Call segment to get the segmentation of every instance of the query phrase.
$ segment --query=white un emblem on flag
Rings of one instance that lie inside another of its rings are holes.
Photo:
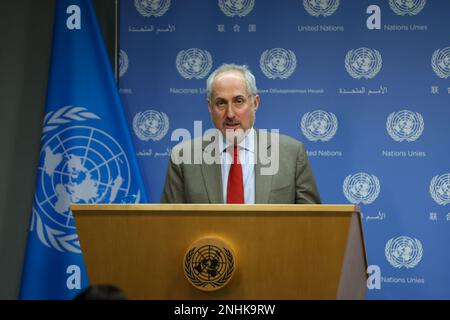
[[[301,130],[302,132],[308,140],[315,142],[320,140],[325,142],[331,140],[337,132],[338,126],[338,121],[336,117],[333,113],[320,110],[316,110],[312,112],[308,112],[304,114],[301,120]]]
[[[381,54],[376,50],[363,47],[356,49],[350,50],[347,54],[345,60],[345,67],[350,76],[356,79],[362,79],[360,78],[370,79],[374,78],[378,74],[381,69],[382,65],[382,61]]]
[[[421,260],[423,256],[423,248],[421,243],[418,239],[414,239],[410,237],[404,236],[399,236],[399,237],[388,240],[385,247],[385,255],[387,260],[393,267],[398,268],[412,268],[416,266]]]
[[[128,160],[122,148],[110,135],[103,131],[93,127],[78,125],[67,127],[71,122],[80,122],[90,119],[101,119],[83,107],[66,106],[54,112],[47,114],[44,120],[44,128],[43,145],[41,151],[41,165],[38,169],[37,177],[40,187],[36,193],[33,205],[33,217],[32,230],[35,226],[39,238],[42,243],[59,251],[81,252],[70,205],[77,203],[110,203],[128,196],[130,185],[130,168]],[[64,129],[58,130],[61,124],[66,125]]]

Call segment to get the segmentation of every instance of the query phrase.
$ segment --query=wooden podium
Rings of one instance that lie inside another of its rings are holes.
[[[275,299],[364,299],[366,290],[366,274],[367,262],[359,208],[353,205],[230,205],[190,204],[134,204],[128,205],[76,205],[72,206],[85,263],[91,284],[114,284],[125,290],[130,299],[161,299],[165,300],[216,299]],[[200,291],[188,282],[183,269],[183,261],[187,249],[194,241],[206,236],[217,236],[227,241],[234,249],[236,265],[233,277],[228,284],[219,290],[211,292]]]

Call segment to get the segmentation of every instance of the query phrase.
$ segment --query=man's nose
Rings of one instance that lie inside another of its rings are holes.
[[[228,105],[226,110],[226,114],[227,118],[233,119],[235,117],[235,113],[232,105]]]

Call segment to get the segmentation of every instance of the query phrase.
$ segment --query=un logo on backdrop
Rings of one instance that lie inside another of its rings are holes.
[[[446,47],[446,48],[436,50],[433,55],[431,64],[434,71],[437,75],[441,78],[447,79],[450,75],[450,47]]]
[[[159,141],[166,135],[169,128],[169,120],[167,116],[164,112],[160,112],[153,110],[148,110],[146,111],[137,113],[133,119],[133,130],[136,135],[140,140],[145,141]]]
[[[262,54],[260,60],[260,67],[263,73],[270,79],[277,79],[275,78],[285,79],[289,78],[296,69],[297,61],[296,56],[293,51],[280,48],[276,48],[265,50]]]
[[[247,15],[253,10],[255,0],[219,0],[218,3],[221,10],[226,16],[232,17],[236,16],[241,17],[243,17]]]
[[[361,172],[356,174],[347,176],[344,181],[343,190],[344,194],[348,200],[352,203],[357,204],[361,203],[365,204],[369,204],[375,201],[378,196],[380,192],[380,184],[378,178],[374,175],[370,175],[366,173]]]
[[[450,173],[446,173],[448,174],[438,175],[436,176],[431,180],[429,190],[432,197],[437,204],[441,205],[445,205],[450,203]]]
[[[83,107],[67,106],[46,115],[44,121],[44,132],[41,156],[44,161],[38,169],[37,177],[41,190],[36,192],[33,205],[33,217],[32,228],[36,228],[38,237],[44,245],[62,252],[67,251],[75,253],[81,253],[80,246],[70,206],[75,203],[110,203],[128,196],[130,185],[130,167],[127,157],[120,145],[107,133],[94,127],[75,125],[60,130],[60,124],[68,125],[72,122],[78,122],[100,118]]]
[[[416,15],[423,9],[426,4],[426,0],[389,0],[389,4],[391,8],[394,12],[395,13],[402,16],[407,14],[408,15],[413,16],[411,15]]]
[[[159,17],[165,14],[169,8],[171,3],[171,0],[135,0],[134,3],[137,10],[142,16],[147,17]]]
[[[333,14],[337,9],[339,7],[340,1],[341,0],[303,0],[303,5],[306,11],[312,16],[329,16]]]
[[[177,54],[176,61],[176,66],[178,71],[180,75],[186,79],[193,79],[191,78],[202,79],[208,75],[212,67],[212,57],[210,53],[206,50],[199,49],[195,48],[191,48],[186,50],[182,50]]]
[[[301,120],[301,130],[307,139],[314,142],[319,140],[324,141],[328,141],[332,139],[336,133],[338,128],[338,122],[336,117],[333,113],[320,110],[315,110],[317,111],[309,112],[304,114]]]
[[[388,133],[393,140],[400,142],[405,141],[412,142],[418,139],[422,135],[424,128],[424,122],[423,117],[419,113],[406,110],[400,110],[402,111],[392,113],[388,116],[386,124],[386,128]]]
[[[399,237],[388,240],[385,247],[385,255],[387,260],[393,267],[398,268],[414,268],[421,260],[423,256],[423,248],[421,243],[418,239],[414,239],[410,237],[404,236],[399,236]]]
[[[129,61],[128,56],[125,51],[121,50],[120,49],[119,58],[119,77],[121,77],[125,74],[128,69]]]
[[[377,50],[364,47],[356,49],[350,50],[347,54],[345,60],[345,67],[350,76],[356,79],[362,79],[360,78],[370,79],[374,78],[378,73],[382,66],[382,61],[381,54]]]

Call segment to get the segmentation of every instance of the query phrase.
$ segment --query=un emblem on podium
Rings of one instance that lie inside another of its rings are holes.
[[[207,237],[194,242],[188,249],[185,255],[183,263],[184,273],[189,283],[199,290],[209,292],[219,290],[229,283],[235,271],[235,256],[230,246],[222,239],[214,237]]]

